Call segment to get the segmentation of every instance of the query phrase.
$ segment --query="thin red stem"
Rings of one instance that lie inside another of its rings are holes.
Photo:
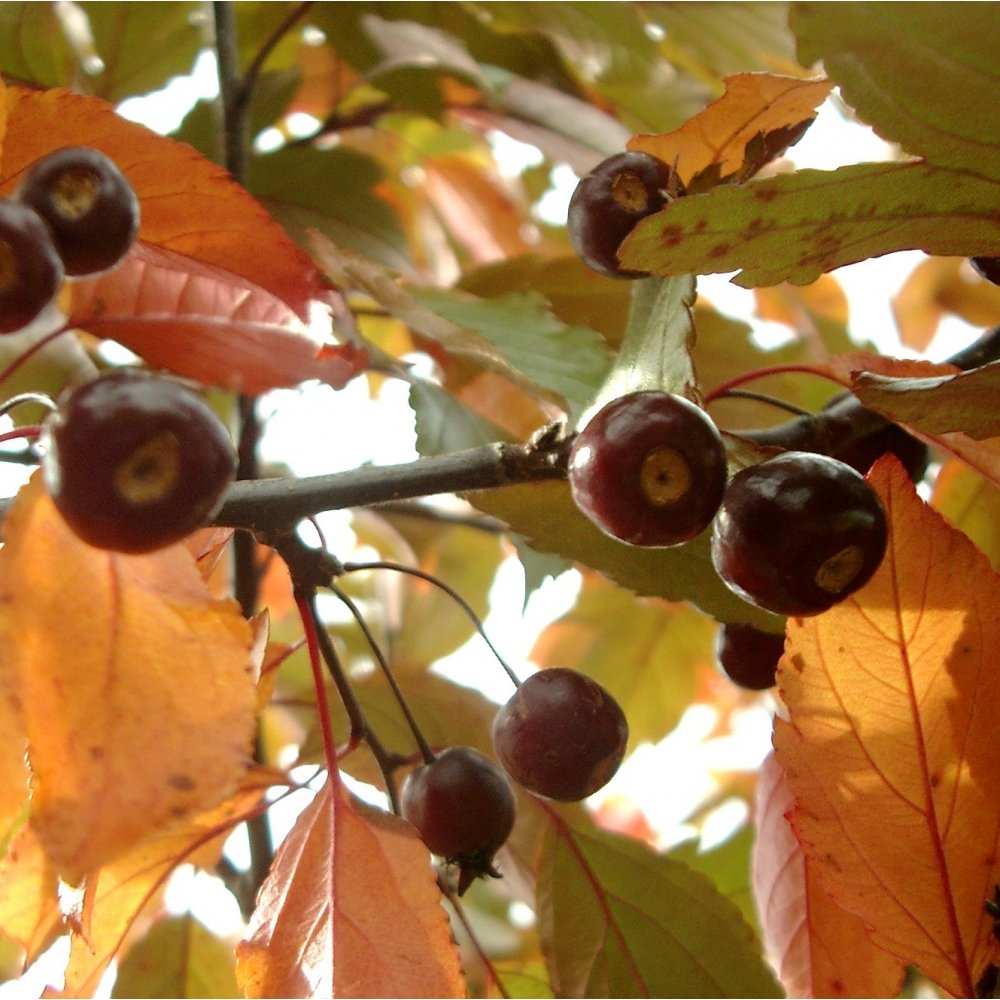
[[[317,635],[317,625],[311,602],[307,596],[296,593],[295,600],[303,626],[313,679],[325,758],[331,781],[339,781],[338,757],[331,726],[329,706],[325,683],[325,675]]]
[[[0,433],[0,443],[20,438],[26,438],[35,439],[39,436],[41,429],[39,425],[29,425]]]
[[[705,395],[703,402],[706,406],[731,390],[752,381],[774,375],[790,373],[800,373],[811,374],[833,382],[845,388],[850,389],[850,383],[832,372],[819,367],[797,364],[789,364],[768,367],[742,373],[716,387]]]

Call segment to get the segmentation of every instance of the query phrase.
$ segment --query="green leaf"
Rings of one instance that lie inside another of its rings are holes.
[[[850,165],[831,171],[805,170],[740,186],[722,186],[703,194],[677,199],[655,215],[643,220],[623,243],[619,255],[624,266],[659,274],[742,272],[733,279],[736,284],[749,287],[777,284],[786,280],[798,285],[811,283],[824,272],[851,263],[905,249],[921,249],[933,254],[961,256],[997,254],[1000,250],[995,223],[997,185],[973,175],[915,162]]]
[[[417,448],[419,453],[424,456],[444,454],[507,439],[503,431],[465,406],[439,387],[425,382],[415,382],[410,385],[409,402],[416,416]]]
[[[692,309],[696,295],[695,280],[691,273],[667,278],[650,278],[634,282],[627,329],[614,363],[583,419],[581,425],[604,404],[623,395],[644,390],[657,390],[674,393],[690,398],[696,391],[696,381],[691,358],[695,337]]]
[[[959,9],[943,4],[907,3],[840,4],[794,3],[791,25],[799,41],[800,58],[806,63],[821,60],[828,75],[837,82],[846,101],[886,140],[898,142],[904,149],[933,163],[1000,181],[1000,124],[994,108],[1000,77],[996,59],[997,11],[993,5],[972,5]]]
[[[57,86],[73,76],[75,57],[52,5],[32,2],[9,2],[0,4],[0,66],[7,77],[44,87]]]
[[[418,289],[413,294],[417,300],[458,327],[474,332],[500,350],[513,369],[522,373],[537,385],[556,394],[569,404],[571,414],[576,414],[587,404],[606,373],[609,359],[606,346],[599,334],[587,328],[568,326],[556,319],[545,300],[536,292],[516,292],[492,299],[478,299],[466,294],[434,289]]]
[[[632,593],[591,574],[572,609],[541,632],[530,658],[543,666],[570,666],[594,678],[611,692],[628,717],[630,749],[643,742],[655,743],[672,731],[695,696],[698,666],[711,660],[716,624],[686,603],[670,604],[659,601],[638,599]]]
[[[562,810],[536,800],[547,815],[536,864],[538,925],[555,993],[560,996],[782,997],[781,990],[761,956],[755,934],[734,905],[705,876],[635,840],[598,831],[580,810]]]
[[[232,946],[214,935],[188,913],[183,916],[164,919],[153,925],[147,934],[129,950],[119,969],[112,996],[116,997],[148,998],[171,997],[229,998],[241,995],[234,974],[234,958]]]
[[[717,889],[738,906],[748,924],[757,930],[758,918],[750,880],[751,851],[754,839],[753,827],[747,826],[720,844],[707,851],[701,851],[696,841],[687,841],[670,850],[670,857],[711,878]]]
[[[205,39],[196,17],[200,10],[198,3],[189,2],[154,4],[125,2],[105,3],[88,2],[81,5],[87,14],[93,34],[96,51],[104,64],[104,70],[87,90],[110,101],[119,101],[130,96],[141,95],[165,86],[172,77],[190,72],[197,56],[204,47]],[[65,76],[59,83],[67,85]]]
[[[689,544],[667,549],[633,547],[605,535],[580,512],[572,500],[568,484],[562,481],[548,481],[472,493],[467,497],[476,507],[499,518],[525,537],[533,547],[543,552],[552,552],[596,569],[619,584],[642,595],[663,597],[673,601],[689,600],[707,614],[721,621],[749,622],[771,631],[779,630],[780,620],[753,607],[735,596],[719,579],[712,566],[707,531]]]
[[[407,269],[404,238],[396,216],[387,203],[372,192],[383,176],[375,161],[362,154],[343,148],[322,151],[307,146],[287,146],[271,154],[255,157],[251,162],[247,186],[294,238],[307,245],[307,234],[314,230],[324,235],[336,245],[396,268]]]
[[[864,404],[895,421],[907,423],[919,431],[935,435],[960,430],[973,439],[980,440],[1000,435],[1000,362],[995,362],[961,374],[896,378],[863,371],[854,379],[854,392]]]

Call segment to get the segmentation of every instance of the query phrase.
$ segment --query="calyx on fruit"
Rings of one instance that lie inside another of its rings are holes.
[[[459,866],[459,895],[463,893],[474,878],[487,875],[499,877],[493,866],[493,857],[510,835],[516,816],[515,797],[501,768],[473,748],[457,746],[442,751],[433,761],[417,768],[408,775],[401,793],[402,816],[415,827],[422,840],[431,852]]]

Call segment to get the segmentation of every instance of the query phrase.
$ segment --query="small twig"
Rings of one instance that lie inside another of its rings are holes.
[[[515,687],[520,687],[520,680],[496,648],[490,639],[479,617],[471,606],[456,590],[434,575],[414,567],[391,561],[369,561],[356,563],[346,562],[342,564],[342,572],[347,573],[368,570],[385,569],[416,577],[436,587],[448,595],[466,614]]]
[[[743,399],[757,402],[783,410],[796,416],[810,417],[814,415],[809,411],[796,405],[765,394],[746,390],[730,389],[723,392],[713,394],[712,403],[721,399]]]
[[[398,684],[386,658],[357,605],[347,594],[331,582],[329,589],[347,608],[362,632],[392,690],[394,696],[418,746],[423,761],[428,764],[433,762],[436,756],[423,734]]]

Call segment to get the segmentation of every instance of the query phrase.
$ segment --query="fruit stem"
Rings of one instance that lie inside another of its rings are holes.
[[[510,995],[505,988],[492,961],[479,940],[474,927],[466,914],[459,898],[445,880],[439,876],[437,881],[439,889],[449,902],[468,936],[477,955],[494,987],[497,995],[505,1000],[510,1000]]]
[[[318,639],[319,626],[315,608],[315,591],[302,591],[295,589],[294,598],[302,623],[315,688],[317,708],[327,769],[332,781],[338,772],[337,753],[331,726],[329,707]]]
[[[845,388],[850,389],[850,382],[836,375],[832,372],[819,367],[801,364],[787,364],[762,368],[740,374],[716,387],[705,395],[704,402],[706,406],[740,386],[749,382],[773,375],[792,373],[801,373],[812,374],[836,383]]]
[[[730,389],[720,393],[713,393],[713,401],[723,398],[728,399],[746,399],[775,407],[796,416],[809,417],[814,416],[811,412],[796,405],[765,394],[746,390]]]
[[[480,618],[466,600],[453,588],[437,577],[425,571],[392,561],[368,561],[370,562],[343,563],[341,568],[344,573],[366,570],[385,569],[416,577],[429,583],[446,593],[468,616],[479,634],[516,688],[520,686],[520,679],[498,651],[490,639]]]
[[[10,430],[0,434],[0,443],[10,440],[21,438],[37,439],[41,431],[40,425],[31,425]]]
[[[367,744],[382,775],[393,811],[399,813],[399,802],[393,774],[398,762],[396,756],[389,753],[368,724],[335,648],[327,629],[321,626],[321,621],[316,604],[316,591],[311,587],[308,592],[308,606],[316,626],[314,632],[320,653],[345,707],[351,727],[350,740],[361,739]],[[328,707],[326,717],[329,725]]]
[[[343,590],[331,582],[329,589],[346,606],[365,637],[389,684],[395,698],[414,737],[424,763],[430,764],[435,760],[436,756],[419,727],[392,672],[384,654],[356,604]]]

